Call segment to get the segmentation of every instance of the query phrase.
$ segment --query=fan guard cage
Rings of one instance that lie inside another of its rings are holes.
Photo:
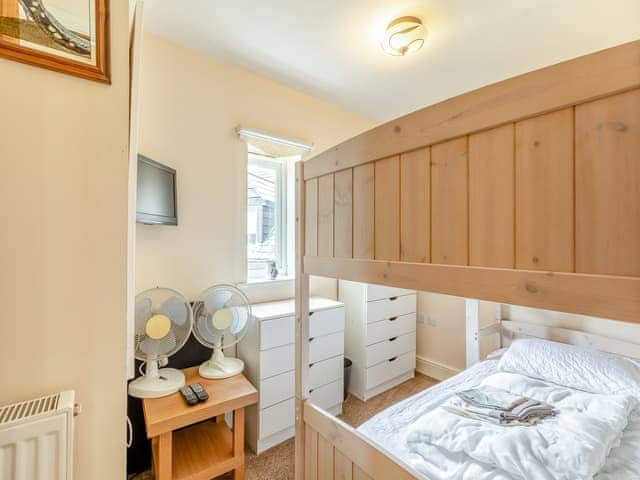
[[[219,338],[224,349],[239,342],[245,335],[252,317],[250,302],[245,293],[235,286],[226,284],[220,284],[209,288],[202,292],[193,305],[194,324],[193,333],[198,342],[209,348],[214,348]],[[210,324],[211,315],[221,309],[228,309],[235,310],[234,314],[241,316],[240,321],[244,322],[242,327],[236,334],[227,329],[221,334],[215,331]]]
[[[135,297],[135,358],[142,361],[157,360],[171,356],[184,346],[191,332],[193,324],[193,313],[188,301],[180,292],[169,288],[158,287],[141,292]],[[170,328],[166,335],[158,339],[149,337],[146,330],[148,321],[156,314],[164,315],[170,319]]]

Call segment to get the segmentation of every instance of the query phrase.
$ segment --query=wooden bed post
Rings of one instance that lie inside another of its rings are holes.
[[[474,299],[465,298],[466,314],[466,367],[469,368],[480,361],[480,341],[479,336],[480,332],[479,311],[479,301]]]
[[[304,404],[309,395],[307,383],[308,369],[309,317],[309,276],[304,273],[303,263],[305,243],[305,198],[304,165],[300,160],[296,165],[296,268],[295,291],[296,331],[296,345],[295,354],[296,370],[295,381],[296,385],[295,440],[295,480],[301,480],[305,479],[305,437]]]

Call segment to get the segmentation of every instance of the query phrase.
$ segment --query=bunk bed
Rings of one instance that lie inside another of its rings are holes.
[[[640,323],[640,41],[635,41],[493,84],[415,112],[361,134],[297,166],[296,389],[296,479],[417,479],[418,472],[379,442],[341,422],[307,401],[309,275],[315,275],[468,297],[468,364],[473,365],[479,356],[477,342],[482,335],[518,331],[527,336],[543,336],[568,343],[590,342],[597,349],[640,357],[637,347],[568,331],[540,329],[501,321],[487,331],[480,330],[475,314],[478,299]]]

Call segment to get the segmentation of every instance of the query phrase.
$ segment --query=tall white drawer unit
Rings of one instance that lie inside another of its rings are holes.
[[[246,335],[238,346],[238,355],[245,363],[245,375],[259,391],[258,404],[245,409],[246,423],[245,428],[246,440],[252,450],[258,454],[294,436],[295,411],[295,320],[294,299],[252,305],[253,318]],[[344,334],[345,313],[343,303],[312,296],[310,303],[309,385],[311,401],[335,415],[342,413],[343,392]]]
[[[346,316],[345,337],[345,356],[353,361],[349,391],[362,400],[366,400],[415,376],[416,356],[416,291],[348,281],[340,281],[340,300],[344,303]]]

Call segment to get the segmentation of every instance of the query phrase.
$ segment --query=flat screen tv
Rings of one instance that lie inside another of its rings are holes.
[[[176,170],[154,161],[142,155],[138,155],[136,220],[138,223],[168,225],[177,225],[176,190]]]

